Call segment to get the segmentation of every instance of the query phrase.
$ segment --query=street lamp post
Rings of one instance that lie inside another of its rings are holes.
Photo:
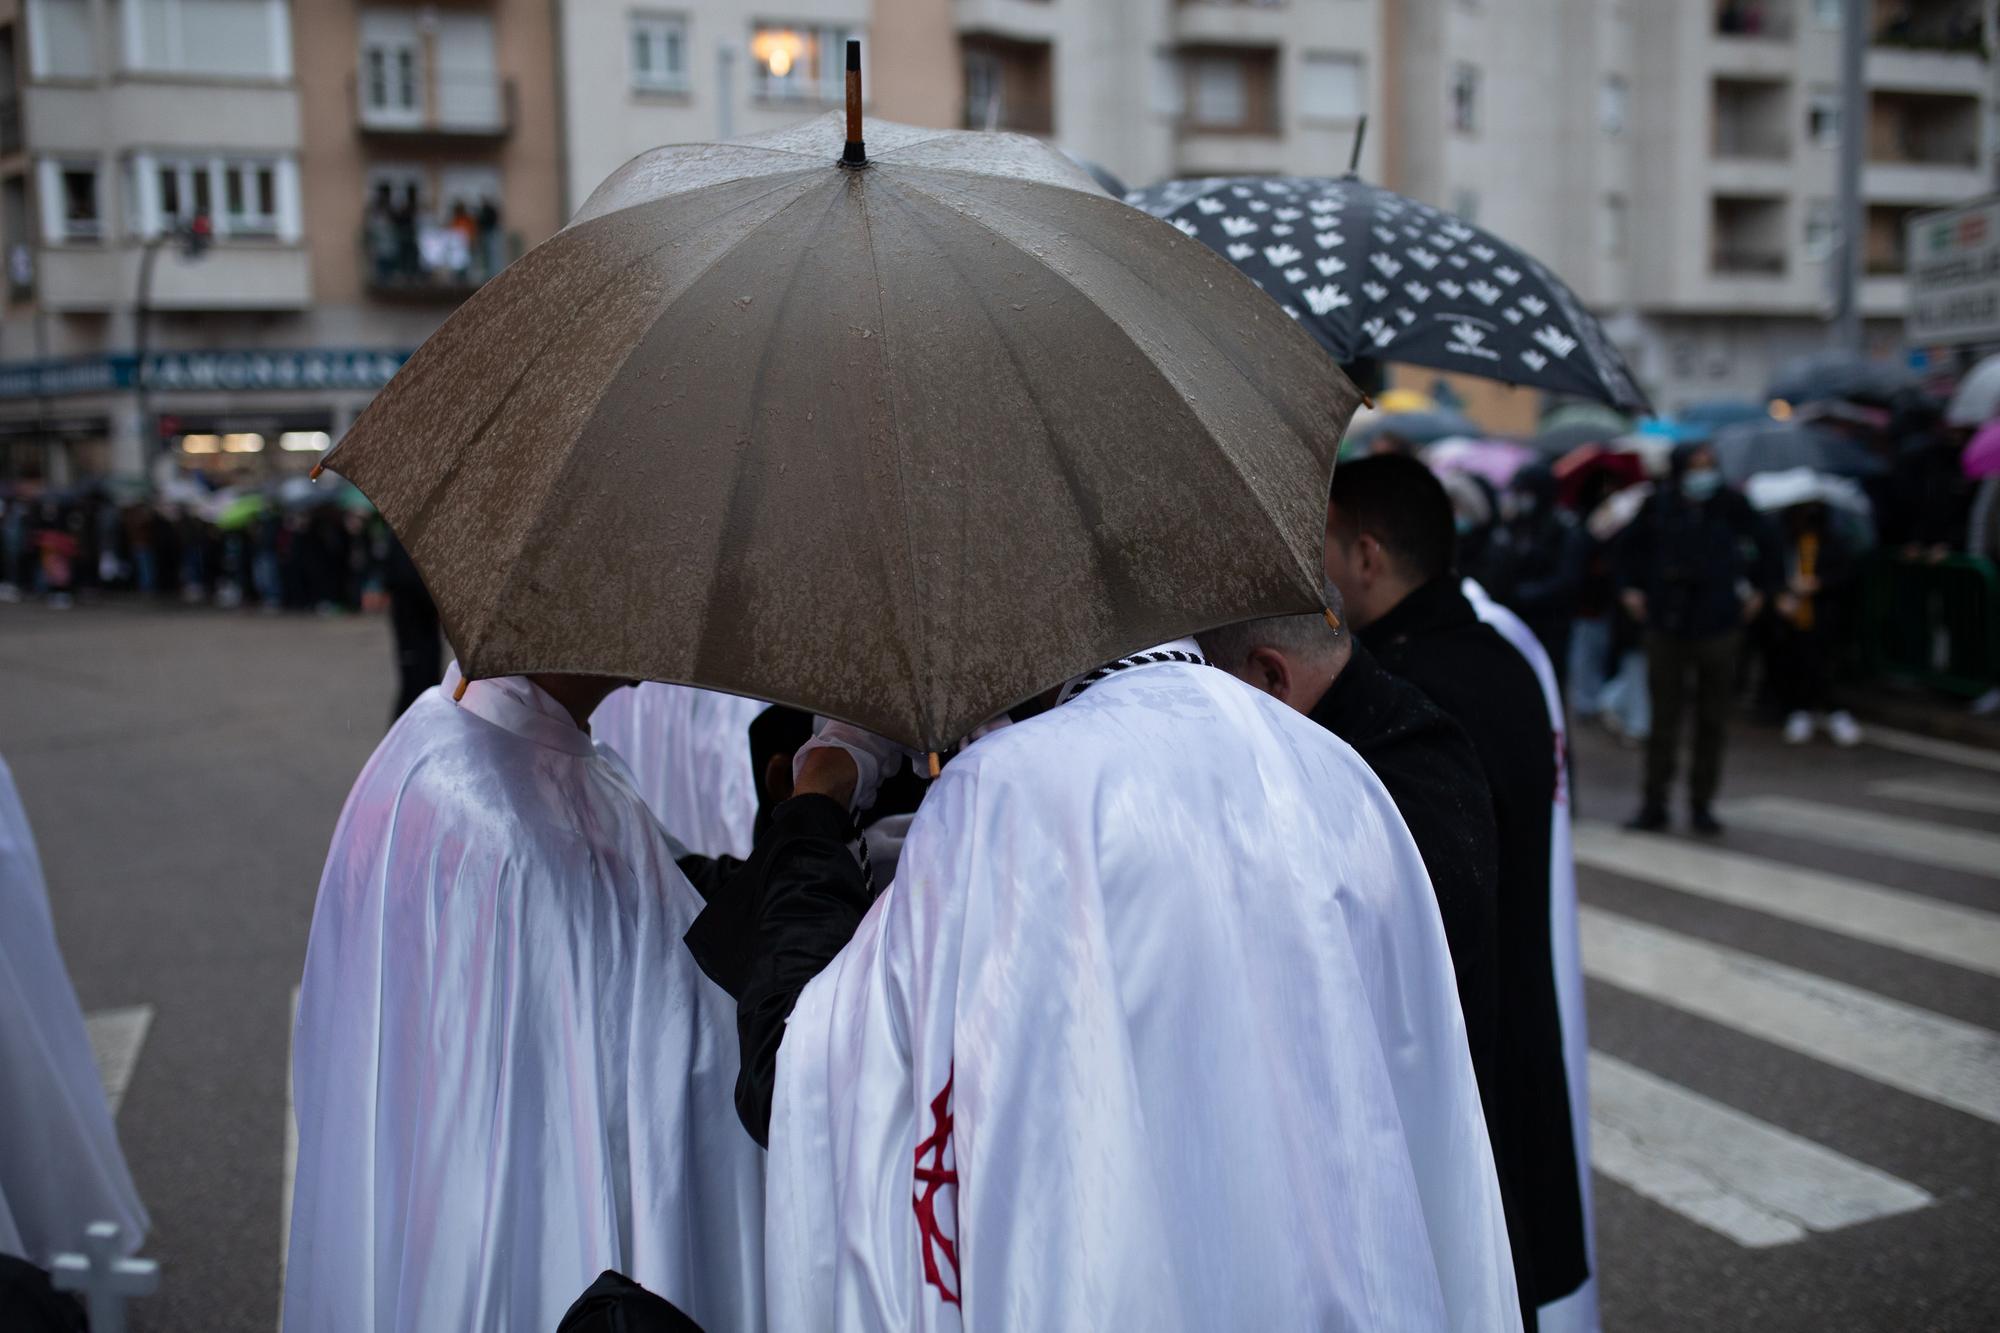
[[[154,448],[158,443],[158,432],[149,426],[148,376],[147,372],[153,275],[159,250],[170,241],[180,241],[186,258],[195,259],[205,252],[211,236],[211,227],[205,214],[198,214],[186,226],[160,232],[143,240],[136,305],[134,386],[135,402],[144,455],[141,466],[151,468]]]

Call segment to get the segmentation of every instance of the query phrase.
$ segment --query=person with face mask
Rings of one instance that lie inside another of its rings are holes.
[[[1742,628],[1755,617],[1780,584],[1782,567],[1777,537],[1741,494],[1726,487],[1712,448],[1703,442],[1676,449],[1666,483],[1649,497],[1625,533],[1615,562],[1622,603],[1644,631],[1654,721],[1647,744],[1642,805],[1627,827],[1652,832],[1666,828],[1668,798],[1675,779],[1682,720],[1692,698],[1694,738],[1688,789],[1691,828],[1706,835],[1722,832],[1711,806],[1719,786],[1727,716]]]

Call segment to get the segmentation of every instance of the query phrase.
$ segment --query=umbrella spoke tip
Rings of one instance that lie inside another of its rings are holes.
[[[469,677],[462,676],[453,691],[453,702],[461,702],[471,681]]]

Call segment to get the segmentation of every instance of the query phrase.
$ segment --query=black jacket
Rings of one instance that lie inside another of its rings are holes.
[[[1492,800],[1476,753],[1462,729],[1411,683],[1384,670],[1365,646],[1355,643],[1352,658],[1308,716],[1354,748],[1386,788],[1417,845],[1438,902],[1490,1129],[1500,1086],[1488,1082],[1497,1072],[1497,938],[1498,846]]]
[[[1740,627],[1744,585],[1768,597],[1777,590],[1782,572],[1775,531],[1738,491],[1724,489],[1702,503],[1691,502],[1674,489],[1664,487],[1648,497],[1620,539],[1615,561],[1620,588],[1638,588],[1646,597],[1646,628],[1683,639],[1709,639]]]
[[[1495,1144],[1526,1313],[1577,1288],[1587,1275],[1580,1185],[1577,1176],[1554,971],[1549,880],[1558,747],[1538,680],[1525,658],[1496,631],[1481,622],[1453,576],[1423,585],[1360,635],[1386,669],[1412,682],[1463,728],[1478,758],[1492,798],[1498,838],[1497,953],[1499,1042],[1506,1104],[1499,1117],[1506,1138]]]

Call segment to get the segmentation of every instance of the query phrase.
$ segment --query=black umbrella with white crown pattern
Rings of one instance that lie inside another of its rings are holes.
[[[1124,196],[1126,202],[1157,216],[1230,259],[1344,364],[1371,357],[1458,372],[1605,402],[1627,413],[1644,413],[1650,406],[1602,327],[1564,283],[1532,256],[1441,210],[1349,175],[1338,178],[1252,177],[1168,181]]]

